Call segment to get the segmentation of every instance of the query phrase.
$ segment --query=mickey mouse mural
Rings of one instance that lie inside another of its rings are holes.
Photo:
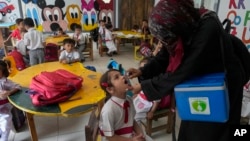
[[[65,4],[64,0],[55,0],[55,4],[53,5],[47,5],[45,0],[38,0],[37,3],[38,7],[42,9],[41,15],[43,20],[42,26],[43,26],[44,31],[55,31],[60,27],[65,31],[67,28],[67,23],[64,19],[64,16],[62,8],[66,5]]]

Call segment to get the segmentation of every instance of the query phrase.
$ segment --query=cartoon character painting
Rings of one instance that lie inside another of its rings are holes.
[[[66,5],[65,4],[64,0],[55,0],[55,5],[47,5],[45,0],[38,0],[37,3],[38,7],[42,9],[41,15],[43,20],[42,26],[43,24],[44,31],[55,31],[60,27],[65,31],[67,28],[67,23],[64,19],[64,16],[62,8]]]
[[[73,29],[76,24],[81,25],[82,14],[81,10],[79,6],[75,4],[70,4],[72,5],[67,6],[66,11],[66,16],[65,16],[68,22],[68,29],[73,30]]]
[[[99,10],[98,18],[103,20],[107,23],[109,23],[109,22],[113,24],[114,26],[114,17],[113,4],[113,0],[104,0],[106,1],[100,0],[96,0],[100,11]]]
[[[97,26],[97,15],[96,11],[94,7],[94,2],[96,1],[92,0],[81,0],[82,4],[82,17],[83,29],[87,31],[89,31],[96,28]]]
[[[25,0],[22,1],[25,3],[25,13],[26,17],[32,18],[35,24],[36,29],[40,31],[43,31],[43,28],[41,24],[40,18],[38,13],[38,9],[35,2],[37,1],[32,1],[32,2]]]

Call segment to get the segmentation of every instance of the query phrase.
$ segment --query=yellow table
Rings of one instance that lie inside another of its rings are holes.
[[[111,33],[116,37],[117,41],[117,51],[119,52],[120,47],[119,46],[121,42],[121,40],[127,39],[131,40],[135,40],[133,41],[138,40],[147,39],[151,39],[151,37],[149,34],[146,38],[144,34],[132,31],[129,31],[124,30],[120,31],[115,31]]]
[[[117,37],[117,38],[132,39],[139,38],[143,38],[144,35],[140,33],[131,31],[121,30],[123,31],[115,31],[111,33]]]
[[[46,38],[45,40],[46,44],[51,43],[55,44],[59,46],[61,46],[63,44],[63,40],[67,38],[71,38],[67,35],[63,36],[51,36]]]
[[[102,101],[105,96],[104,91],[102,91],[99,85],[99,79],[102,74],[85,69],[81,63],[66,64],[62,64],[58,62],[48,62],[50,63],[39,64],[28,68],[20,72],[10,79],[24,87],[23,90],[13,95],[9,96],[9,100],[13,105],[26,113],[26,116],[31,135],[32,141],[37,141],[38,139],[34,122],[33,117],[34,115],[49,116],[67,116],[65,117],[80,115],[92,110],[93,107],[97,105]],[[33,76],[38,74],[43,71],[53,71],[59,69],[64,69],[83,77],[84,80],[82,88],[67,101],[62,103],[46,106],[40,107],[36,107],[32,105],[29,95],[25,93]]]

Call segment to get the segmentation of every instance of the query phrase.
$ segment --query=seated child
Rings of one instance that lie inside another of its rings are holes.
[[[8,65],[5,61],[1,60],[0,61],[0,100],[0,140],[3,141],[8,141],[9,134],[12,126],[12,116],[11,112],[12,106],[8,101],[7,97],[12,94],[13,94],[22,88],[17,84],[6,78],[9,76]]]
[[[56,32],[55,35],[56,36],[60,37],[61,36],[66,36],[67,35],[63,30],[61,27],[59,27]]]
[[[78,50],[80,57],[80,61],[85,61],[85,59],[83,53],[82,53],[85,48],[85,39],[83,34],[82,33],[82,29],[81,25],[77,25],[79,24],[75,25],[74,29],[74,33],[72,37],[72,39],[74,39],[76,44],[75,45],[77,50]]]
[[[113,69],[109,70],[103,74],[100,80],[100,84],[101,88],[105,91],[106,95],[106,102],[101,110],[100,119],[99,125],[101,133],[103,137],[102,139],[103,141],[110,140],[114,140],[116,141],[123,140],[132,141],[130,140],[137,141],[145,141],[147,136],[143,135],[143,133],[141,129],[135,121],[134,118],[135,112],[132,100],[127,96],[126,97],[126,92],[129,88],[130,90],[130,85],[128,84],[128,80],[123,76],[121,74],[118,70],[114,70]]]
[[[138,25],[133,25],[133,27],[131,31],[140,33],[142,31],[140,30]]]
[[[162,48],[162,44],[160,40],[159,40],[156,46],[155,47],[153,53],[152,51],[152,56],[156,56],[161,49]]]
[[[105,40],[104,40],[106,45],[108,49],[107,55],[111,57],[113,54],[117,54],[117,50],[114,42],[114,38],[112,34],[112,29],[113,27],[111,23],[107,23],[109,24],[105,24],[105,38],[104,36]]]
[[[74,50],[75,42],[73,39],[67,38],[68,39],[64,39],[63,42],[63,46],[65,50],[64,50],[60,53],[59,60],[60,63],[68,64],[80,61],[80,56],[78,52]]]
[[[133,100],[135,106],[136,112],[135,119],[138,123],[139,122],[145,118],[152,119],[155,111],[157,110],[161,100],[149,101],[146,98],[142,90]],[[146,64],[147,64],[150,59],[146,57],[141,60],[139,65],[142,67]],[[143,78],[139,77],[139,82],[143,80]]]

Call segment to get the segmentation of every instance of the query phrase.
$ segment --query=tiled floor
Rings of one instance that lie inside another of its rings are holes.
[[[64,117],[55,117],[35,116],[34,118],[39,141],[85,141],[84,128],[88,121],[90,113],[76,117],[72,117],[68,118]],[[124,68],[127,69],[131,67],[138,67],[138,61],[134,60],[133,53],[133,47],[129,44],[124,45],[126,46],[121,46],[121,50],[120,54],[112,57],[114,59],[119,63],[121,63]],[[106,65],[110,58],[105,55],[102,57],[100,57],[95,46],[94,48],[94,62],[87,59],[84,63],[85,66],[90,65],[96,67],[97,71],[102,73],[107,70]],[[9,141],[31,141],[28,126],[27,128],[27,124],[21,131],[17,133],[11,132],[9,139]],[[172,136],[164,131],[160,131],[152,134],[152,138],[156,141],[171,141]],[[164,119],[160,119],[156,122],[159,124],[167,121]],[[177,118],[176,131],[178,131],[179,127],[179,118]],[[132,83],[137,83],[137,80],[132,80]]]

